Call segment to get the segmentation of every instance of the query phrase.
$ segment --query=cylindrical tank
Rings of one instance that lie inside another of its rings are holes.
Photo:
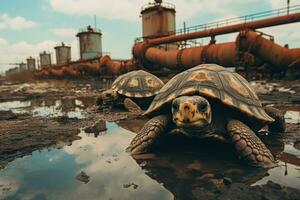
[[[62,44],[55,47],[54,47],[56,54],[56,64],[59,65],[65,64],[71,61],[71,48],[70,46],[66,46],[62,41]]]
[[[41,68],[48,67],[46,66],[51,66],[51,54],[46,52],[45,50],[44,52],[40,53],[40,64]]]
[[[163,3],[160,1],[155,1],[155,3],[147,3],[149,4],[143,6],[141,11],[142,25],[143,34],[143,38],[153,38],[157,37],[170,35],[175,33],[176,28],[175,13],[176,13],[175,9],[175,5],[167,3]]]
[[[30,56],[27,60],[27,64],[28,70],[35,70],[36,66],[36,64],[35,59]]]
[[[82,29],[76,36],[79,38],[80,54],[80,58],[83,59],[89,59],[102,56],[102,34],[100,30],[96,30],[90,26],[89,25],[86,29]]]
[[[19,71],[23,71],[27,70],[27,64],[23,62],[19,64]]]

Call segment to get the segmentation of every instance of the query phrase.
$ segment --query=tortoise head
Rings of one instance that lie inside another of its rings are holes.
[[[204,129],[211,123],[212,119],[211,109],[210,104],[204,97],[198,96],[182,96],[173,100],[172,105],[172,115],[173,121],[177,126],[178,128],[183,130],[185,132],[183,133],[190,132],[198,132]]]
[[[104,101],[109,101],[116,100],[118,97],[117,91],[110,89],[108,90],[107,90],[101,93],[100,98]]]

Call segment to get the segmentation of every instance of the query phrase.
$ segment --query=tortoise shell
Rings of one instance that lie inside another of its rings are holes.
[[[145,113],[147,115],[152,115],[162,109],[165,105],[170,105],[175,98],[180,96],[199,95],[214,99],[218,99],[225,105],[236,109],[250,117],[251,117],[265,123],[269,123],[275,121],[264,110],[260,101],[254,91],[250,87],[248,82],[243,77],[220,66],[215,64],[203,64],[185,71],[173,77],[158,93]]]
[[[162,88],[164,84],[159,78],[154,75],[142,70],[137,70],[122,75],[117,78],[113,83],[112,86],[112,90],[116,91],[120,94],[129,97],[141,98],[146,97],[151,97],[156,95],[161,88]]]

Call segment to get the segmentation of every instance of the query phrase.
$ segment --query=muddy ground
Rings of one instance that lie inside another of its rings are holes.
[[[102,130],[101,123],[107,121],[116,122],[121,126],[134,132],[138,132],[146,120],[127,112],[122,111],[110,112],[99,111],[95,105],[96,99],[98,95],[103,89],[108,87],[108,85],[95,81],[49,81],[21,84],[4,83],[0,88],[0,105],[5,106],[7,102],[31,102],[31,106],[46,104],[63,107],[61,109],[62,113],[55,113],[50,115],[46,115],[38,110],[36,112],[14,112],[13,117],[3,117],[0,121],[0,169],[6,167],[8,163],[18,158],[26,155],[30,155],[33,151],[40,150],[51,147],[60,148],[64,146],[72,144],[73,141],[81,138],[77,135],[83,127],[88,131],[95,132],[94,129]],[[270,182],[264,185],[251,187],[249,183],[235,183],[225,177],[213,177],[208,176],[203,178],[200,182],[207,179],[213,184],[209,187],[204,194],[202,187],[195,187],[189,195],[191,199],[284,199],[300,199],[300,188],[298,190],[280,185]],[[270,84],[263,82],[251,83],[259,95],[264,104],[269,105],[274,105],[279,108],[286,109],[292,108],[299,111],[300,107],[300,81],[275,81]],[[292,144],[299,149],[300,143],[300,127],[299,123],[289,123],[287,126],[287,132],[283,138],[284,143]],[[184,185],[173,188],[169,188],[165,185],[174,195],[176,199],[184,199]],[[74,106],[80,110],[80,116],[76,115],[77,110],[75,109],[75,115],[71,117],[67,115]],[[272,141],[265,137],[267,145],[272,146]],[[85,103],[77,105],[75,100],[79,100]],[[58,99],[64,104],[56,105]],[[2,116],[10,114],[0,112]],[[299,167],[299,157],[296,161]]]

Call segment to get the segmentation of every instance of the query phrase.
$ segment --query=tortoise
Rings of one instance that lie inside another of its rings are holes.
[[[163,139],[168,133],[179,132],[191,137],[204,138],[211,137],[218,138],[233,144],[239,156],[250,165],[264,167],[268,167],[274,165],[274,160],[273,156],[269,150],[255,133],[267,125],[270,133],[283,133],[285,130],[285,124],[283,114],[281,111],[271,107],[263,107],[255,92],[251,89],[248,82],[240,75],[215,64],[203,64],[178,74],[171,79],[166,84],[158,93],[144,114],[153,117],[144,126],[133,139],[127,149],[132,155],[144,153],[153,150],[158,143],[162,143]]]
[[[134,112],[141,112],[143,108],[147,108],[150,104],[154,97],[163,86],[164,84],[159,78],[152,74],[142,70],[135,70],[122,75],[117,78],[112,84],[112,88],[101,93],[100,97],[98,98],[97,103],[100,107],[100,108],[106,104],[110,104],[110,108],[111,107],[119,105],[123,105],[128,110]]]

